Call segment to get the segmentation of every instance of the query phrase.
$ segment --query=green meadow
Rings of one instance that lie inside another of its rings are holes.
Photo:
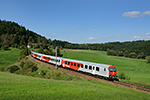
[[[73,80],[68,81],[66,80],[55,80],[54,78],[48,79],[44,79],[44,77],[39,78],[34,75],[29,76],[17,74],[6,72],[1,72],[0,70],[0,100],[61,100],[78,100],[76,99],[83,100],[101,100],[99,99],[106,100],[148,100],[150,99],[150,95],[146,93],[142,92],[138,92],[135,88],[131,89],[127,89],[123,87],[116,86],[111,84],[83,79]],[[111,64],[116,66],[119,72],[126,70],[130,71],[124,66],[129,61],[130,64],[134,65],[134,61],[139,61],[137,60],[139,59],[132,59],[126,58],[120,57],[122,58],[110,56],[106,56],[106,52],[101,51],[81,50],[65,50],[64,55],[64,57],[69,58],[82,60],[94,62],[98,62],[96,63],[102,62],[106,64]],[[0,51],[0,60],[4,63],[0,63],[0,68],[4,66],[11,66],[11,64],[16,62],[18,59],[21,50],[17,49],[10,49],[12,50],[4,51]],[[140,61],[144,61],[142,62],[143,64],[147,64],[145,60],[139,60]],[[135,70],[131,70],[130,72],[135,72]],[[38,67],[43,67],[42,65]],[[51,71],[54,72],[54,69]],[[139,67],[136,68],[140,69]],[[34,74],[38,72],[33,73]],[[120,63],[115,63],[118,62]],[[142,73],[145,74],[147,73]]]
[[[11,64],[16,62],[18,60],[21,50],[22,49],[12,48],[8,49],[10,50],[0,50],[0,68]]]
[[[39,78],[28,76],[21,75],[4,72],[0,72],[0,100],[61,100],[92,100],[111,100],[146,100],[150,99],[150,95],[145,93],[136,91],[134,90],[128,89],[110,84],[100,82],[92,81],[84,80],[86,81],[69,81],[55,80]]]
[[[67,58],[79,60],[86,61],[99,63],[112,65],[116,66],[118,74],[122,72],[124,72],[126,76],[130,77],[130,81],[132,81],[137,82],[150,84],[150,65],[146,60],[142,59],[137,59],[121,57],[113,56],[108,56],[106,51],[102,51],[88,50],[76,50],[66,49],[63,56],[65,58]]]

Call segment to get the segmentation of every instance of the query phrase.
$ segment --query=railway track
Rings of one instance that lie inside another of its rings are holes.
[[[89,80],[95,81],[99,81],[103,82],[108,83],[122,87],[128,88],[129,89],[133,89],[137,91],[144,92],[150,94],[150,89],[148,88],[143,87],[132,84],[122,82],[114,80],[115,81],[109,81],[105,79],[101,78],[97,76],[92,75],[87,73],[77,71],[65,68],[60,67],[59,66],[57,70],[67,73],[71,74],[78,77],[82,77]],[[30,55],[29,54],[29,58],[33,61],[37,62],[50,67],[53,68],[55,68],[55,65],[54,65],[41,61],[34,58]]]

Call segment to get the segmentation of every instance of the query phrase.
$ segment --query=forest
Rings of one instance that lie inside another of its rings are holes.
[[[95,44],[88,43],[84,44],[70,43],[66,41],[56,40],[51,40],[50,38],[48,39],[43,36],[39,35],[36,33],[30,30],[25,28],[25,27],[20,25],[17,23],[9,21],[1,20],[0,21],[0,48],[5,50],[9,48],[9,47],[22,48],[26,47],[28,43],[39,43],[41,44],[33,47],[36,48],[40,48],[41,52],[42,52],[43,49],[47,49],[47,51],[53,48],[53,50],[56,46],[60,49],[66,48],[67,49],[81,49],[92,50],[96,50],[107,51],[107,55],[120,56],[128,57],[133,58],[144,59],[147,57],[145,56],[150,56],[150,40],[141,40],[135,41],[117,42],[99,43],[93,43]]]

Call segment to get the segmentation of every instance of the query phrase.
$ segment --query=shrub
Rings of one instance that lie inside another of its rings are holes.
[[[56,72],[55,75],[57,77],[59,77],[61,74],[61,72]]]
[[[12,73],[20,69],[17,65],[14,65],[10,67],[10,72]]]
[[[126,80],[130,80],[130,77],[126,76],[125,73],[121,72],[123,73],[121,73],[117,76],[121,79]]]
[[[42,76],[45,76],[47,71],[46,70],[42,70],[41,72]]]
[[[1,68],[1,71],[4,71],[4,68]]]
[[[109,50],[108,48],[107,53],[107,55],[117,56],[117,54],[115,50]]]
[[[38,70],[38,69],[37,65],[33,65],[35,66],[32,66],[32,70],[31,71],[33,72],[37,70]]]
[[[122,73],[120,73],[118,77],[121,79],[125,79],[125,75],[122,71]]]
[[[29,53],[30,52],[27,47],[25,48],[21,51],[20,56],[18,60],[19,61],[27,56]]]
[[[146,58],[148,63],[150,63],[150,56],[147,56]]]
[[[20,63],[20,67],[23,69],[25,63],[22,61]]]
[[[31,61],[30,60],[26,60],[25,65],[24,63],[24,68],[31,68],[33,66],[35,65],[33,64],[36,64]]]
[[[136,58],[136,53],[135,52],[131,52],[131,54],[130,52],[128,56],[131,58]]]

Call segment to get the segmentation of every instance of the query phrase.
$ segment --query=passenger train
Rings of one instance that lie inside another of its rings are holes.
[[[117,77],[117,74],[116,67],[111,65],[102,64],[90,62],[76,60],[63,58],[59,57],[57,57],[57,61],[56,61],[56,57],[54,56],[47,55],[39,53],[32,51],[31,52],[31,56],[42,61],[49,62],[47,63],[55,64],[57,63],[58,66],[67,68],[72,69],[83,72],[89,73],[93,75],[95,75],[106,78],[107,79],[113,79]]]

